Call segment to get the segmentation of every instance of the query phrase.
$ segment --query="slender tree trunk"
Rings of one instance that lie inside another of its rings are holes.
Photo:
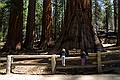
[[[0,32],[2,32],[2,25],[3,13],[2,11],[4,10],[0,9]]]
[[[106,21],[105,25],[106,33],[106,37],[104,43],[107,43],[108,41],[108,8],[106,8],[105,12],[106,10]]]
[[[12,2],[11,6],[12,6],[10,10],[11,10],[10,13],[9,23],[9,27],[8,31],[7,40],[3,48],[3,50],[17,50],[21,49],[22,44],[22,40],[23,34],[22,36],[23,24],[23,0],[11,0],[11,4]]]
[[[2,10],[0,8],[0,32],[2,32]]]
[[[63,11],[62,14],[62,19],[61,28],[62,28],[64,24],[63,25],[64,21],[64,17],[65,5],[65,0],[63,0],[62,3],[62,8],[63,6],[62,11]],[[62,29],[59,29],[59,33],[60,31]]]
[[[117,41],[117,45],[120,46],[120,0],[118,0],[118,32]]]
[[[49,41],[51,40],[52,28],[52,5],[51,0],[43,0],[43,10],[42,23],[42,31],[40,44],[40,48],[44,49],[48,48],[46,47],[49,46]]]
[[[55,0],[55,8],[54,21],[54,40],[56,40],[57,36],[57,19],[58,15],[56,14],[58,14],[57,9],[58,7],[57,3],[58,5],[57,0]]]
[[[36,0],[29,0],[28,12],[27,23],[26,32],[26,36],[24,44],[24,48],[28,49],[32,49],[33,47],[34,40],[35,30],[35,12]]]
[[[106,8],[106,26],[105,24],[106,30],[106,38],[108,38],[108,8]]]
[[[95,0],[95,14],[94,12],[95,16],[95,27],[97,32],[98,28],[97,25],[98,27],[97,20],[97,2],[98,4],[97,0]]]
[[[105,9],[105,14],[106,12],[105,17],[105,26],[106,32],[106,36],[105,43],[107,41],[108,35],[108,6],[109,8],[108,4],[108,0],[104,0],[104,3],[105,7],[104,5]]]
[[[57,52],[62,49],[60,48],[64,48],[68,49],[66,50],[75,48],[78,49],[82,49],[86,51],[87,52],[96,52],[98,50],[103,50],[102,45],[101,45],[99,40],[97,36],[96,37],[95,33],[93,29],[93,26],[91,24],[91,4],[90,6],[91,0],[67,0],[67,5],[65,14],[64,27],[63,26],[62,31],[60,36],[56,43],[55,47],[53,51],[50,52],[52,53]]]
[[[115,29],[114,27],[114,32],[116,33],[117,21],[117,4],[116,0],[113,0],[114,6],[114,25]]]

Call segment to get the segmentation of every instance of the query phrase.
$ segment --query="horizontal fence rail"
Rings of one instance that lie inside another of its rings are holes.
[[[61,61],[60,55],[54,55],[56,54],[50,55],[8,55],[7,58],[1,58],[0,61],[3,60],[3,61],[7,60],[8,61],[3,63],[7,64],[6,69],[6,73],[9,74],[10,74],[12,70],[11,70],[12,68],[10,67],[15,66],[25,66],[23,65],[27,66],[25,65],[30,66],[49,66],[51,69],[52,74],[54,74],[57,68],[58,69],[65,69],[80,68],[92,68],[96,67],[98,72],[98,73],[102,73],[103,71],[102,67],[107,64],[118,63],[120,63],[120,57],[119,59],[120,53],[120,51],[108,52],[102,52],[98,51],[97,53],[88,53],[87,62],[91,62],[89,63],[85,63],[87,64],[82,66],[79,64],[72,65],[75,63],[72,63],[72,61],[81,61],[81,57],[80,56],[68,57],[64,58],[66,59],[66,63],[70,61],[71,63],[68,63],[71,65],[66,65],[66,67],[63,67],[57,64]],[[40,59],[48,59],[48,62],[34,63],[20,63],[14,62],[14,59],[37,59],[35,58]],[[110,59],[108,58],[114,55],[118,55],[115,57],[118,57],[118,59]],[[76,52],[78,51],[73,51],[77,54]],[[47,63],[50,61],[52,63]],[[72,54],[74,53],[71,50]]]
[[[18,66],[23,65],[21,66],[26,65],[30,65],[28,66],[33,65],[40,65],[38,66],[43,65],[41,66],[46,65],[48,65],[48,63],[17,63],[13,62],[13,59],[25,59],[28,58],[26,59],[31,58],[29,59],[35,58],[33,59],[38,58],[43,58],[41,59],[46,58],[48,58],[46,59],[51,58],[52,74],[53,72],[54,66],[52,66],[56,64],[54,62],[56,61],[53,61],[53,57],[54,59],[60,57],[59,55],[8,55],[7,58],[7,66],[6,73],[9,74],[11,73],[11,66],[14,65],[15,66],[16,65],[20,65]],[[52,63],[53,63],[53,64],[52,65]]]

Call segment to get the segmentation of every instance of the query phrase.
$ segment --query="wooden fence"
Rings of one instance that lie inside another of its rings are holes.
[[[11,73],[11,68],[12,70],[11,66],[14,65],[14,66],[17,65],[36,65],[37,67],[37,65],[41,66],[45,65],[48,66],[48,63],[36,63],[32,64],[34,63],[29,63],[29,64],[27,63],[23,64],[25,63],[20,64],[22,63],[14,63],[13,60],[16,59],[27,59],[25,58],[29,59],[28,58],[32,59],[33,57],[33,59],[38,58],[42,59],[46,58],[47,59],[51,58],[52,74],[54,70],[55,61],[54,60],[59,57],[61,56],[57,55],[8,55],[7,58],[7,66],[6,73],[9,74]]]
[[[61,61],[60,56],[58,55],[52,54],[54,55],[8,55],[7,58],[7,64],[6,73],[9,74],[10,74],[12,70],[10,69],[12,69],[11,66],[14,65],[14,66],[17,65],[37,65],[35,66],[40,65],[38,66],[42,65],[41,66],[45,65],[48,66],[48,64],[49,63],[42,63],[44,62],[40,63],[31,63],[27,64],[26,62],[26,64],[22,63],[23,64],[19,63],[14,63],[14,61],[12,60],[17,59],[24,59],[28,58],[32,59],[33,57],[33,59],[38,58],[43,58],[41,59],[45,58],[51,61],[51,63],[49,65],[51,65],[51,71],[53,75],[58,67],[60,69],[76,68],[84,68],[97,67],[97,69],[98,73],[102,73],[103,72],[102,67],[104,64],[119,63],[120,63],[120,59],[108,60],[106,60],[102,61],[102,58],[107,58],[105,57],[112,54],[116,54],[120,55],[120,52],[119,51],[111,52],[102,52],[102,54],[99,50],[96,55],[96,53],[89,53],[89,56],[87,58],[88,61],[94,59],[95,61],[90,62],[93,64],[88,65],[86,62],[86,65],[77,65],[76,63],[76,66],[72,66],[72,64],[68,66],[64,67],[58,65],[57,62],[60,61]],[[81,60],[80,56],[76,57],[66,57],[66,63],[68,60],[72,61],[77,60]]]

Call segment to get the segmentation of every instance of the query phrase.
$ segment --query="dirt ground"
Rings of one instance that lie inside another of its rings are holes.
[[[48,70],[46,66],[41,66],[43,67],[39,66],[14,66],[16,67],[11,67],[13,68],[12,71],[13,74],[21,74],[34,75],[45,74],[43,75],[48,74],[46,75],[50,74],[49,75],[51,74],[51,70]],[[103,44],[104,48],[109,52],[111,51],[120,50],[120,47],[113,46],[116,44]],[[43,51],[39,50],[34,51],[30,50],[32,51],[27,51],[27,53],[23,51],[18,53],[19,52],[10,53],[13,54],[30,54],[30,55],[34,54],[38,54],[38,55]],[[32,63],[36,62],[34,63],[39,62],[39,59],[34,59],[36,60],[20,60],[19,62],[19,60],[15,62],[24,63]],[[5,74],[6,73],[6,69],[1,68],[0,70],[0,74]],[[119,74],[120,72],[120,67],[118,67],[114,70],[115,72],[115,73]],[[57,74],[68,74],[69,75],[66,71],[58,71]],[[69,72],[74,72],[71,74],[76,74],[76,70],[71,71]],[[84,74],[82,73],[77,73],[80,74]],[[0,63],[4,63],[6,62],[2,62]],[[48,53],[43,52],[46,54]],[[107,72],[110,73],[112,72]],[[94,74],[96,73],[91,73]]]
[[[109,74],[101,74],[99,75],[0,75],[0,80],[120,80],[120,76],[119,75]]]

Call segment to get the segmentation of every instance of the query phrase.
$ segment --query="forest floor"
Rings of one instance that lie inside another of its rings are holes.
[[[90,75],[23,75],[14,74],[10,75],[0,75],[0,80],[120,80],[120,76],[119,75],[109,74],[104,74]]]
[[[31,75],[47,74],[47,75],[52,73],[51,72],[50,70],[45,70],[48,68],[45,66],[40,67],[42,66],[15,66],[13,70],[12,68],[12,73],[15,74],[31,74],[29,75],[33,74]],[[38,55],[42,53],[45,54],[47,54],[46,51],[38,50],[29,50],[25,51],[21,51],[17,52],[6,53],[9,54],[26,54],[35,55],[33,54],[37,55],[36,54]],[[108,44],[103,44],[104,49],[108,52],[116,51],[120,50],[120,47],[116,46],[113,42],[113,44],[106,43]],[[17,62],[28,63],[39,62],[39,59],[35,59],[33,60],[27,60],[15,61]],[[114,70],[114,72],[112,71],[107,73],[117,74],[115,73],[120,74],[120,67],[116,67]],[[4,68],[0,68],[0,74],[5,74],[6,73],[6,69]],[[57,72],[57,74],[68,74],[70,73],[66,73],[63,69],[63,71]],[[6,55],[6,54],[4,51],[0,56],[3,57],[7,56]],[[74,72],[71,74],[78,74],[74,70],[69,72]],[[1,65],[5,63],[7,62],[3,61],[0,63]],[[3,44],[4,43],[0,44],[3,45]],[[95,74],[97,73],[92,73]]]

